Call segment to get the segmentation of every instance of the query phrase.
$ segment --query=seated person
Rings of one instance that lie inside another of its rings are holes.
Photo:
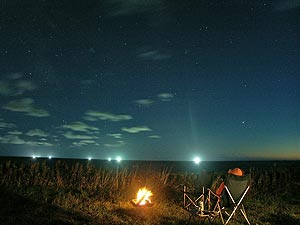
[[[238,168],[233,168],[235,169],[229,169],[227,173],[228,174],[232,174],[238,176],[242,176],[244,175],[244,171],[242,169]],[[218,198],[220,198],[225,187],[225,183],[223,180],[217,189],[216,188],[215,194],[216,194]],[[222,199],[222,205],[226,205],[228,204],[228,200],[225,195]]]
[[[232,174],[238,176],[242,176],[244,175],[244,171],[242,169],[238,168],[233,168],[235,169],[229,169],[227,173],[230,174]],[[223,181],[218,188],[215,193],[219,196],[220,196],[223,190],[225,185],[224,181]]]

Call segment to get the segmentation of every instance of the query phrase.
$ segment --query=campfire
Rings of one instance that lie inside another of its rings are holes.
[[[153,204],[150,199],[151,196],[153,196],[153,193],[145,187],[144,188],[140,188],[138,192],[137,193],[137,197],[136,199],[132,199],[131,201],[134,206],[141,207],[145,207],[152,206]]]

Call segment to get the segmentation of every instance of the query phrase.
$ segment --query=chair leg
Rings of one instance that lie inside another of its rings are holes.
[[[248,224],[249,225],[251,225],[247,217],[246,212],[243,205],[242,204],[240,210],[245,219]],[[226,225],[227,225],[231,219],[234,215],[237,209],[238,209],[237,205],[232,212],[229,217],[226,221],[226,223],[222,223]]]
[[[241,209],[240,210],[245,219],[249,225],[250,225],[250,223],[247,217],[247,215],[243,205],[241,205]]]
[[[225,225],[227,225],[232,217],[233,217],[238,207],[236,206],[235,206],[232,212],[227,220],[226,219]]]
[[[218,209],[222,223],[223,224],[224,224],[224,220],[221,209],[220,205],[218,203]]]

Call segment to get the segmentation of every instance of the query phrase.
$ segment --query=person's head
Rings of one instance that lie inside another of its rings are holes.
[[[244,175],[244,171],[242,169],[238,168],[233,168],[235,169],[230,169],[228,170],[228,174],[232,174],[238,176],[243,176]]]

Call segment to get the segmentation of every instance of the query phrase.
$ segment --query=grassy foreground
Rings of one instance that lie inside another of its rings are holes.
[[[109,168],[97,168],[90,164],[75,163],[69,164],[59,160],[55,165],[48,165],[47,161],[27,163],[18,163],[11,161],[3,161],[0,165],[0,224],[6,225],[63,224],[113,224],[117,225],[126,224],[187,224],[190,214],[182,208],[183,202],[183,185],[188,185],[193,190],[201,186],[202,178],[201,174],[173,174],[170,168],[166,168],[161,171],[142,171],[137,168],[121,168],[117,170]],[[253,168],[249,171],[252,175],[252,181],[251,190],[244,201],[248,217],[252,224],[300,224],[300,166],[293,166],[289,168],[281,168],[273,167],[262,170]],[[153,198],[154,206],[146,208],[136,208],[130,202],[139,188],[146,185],[154,194]],[[221,173],[208,173],[213,181],[212,185],[216,185]],[[237,215],[236,219],[229,224],[244,224],[244,220]],[[198,224],[197,217],[189,224]]]

